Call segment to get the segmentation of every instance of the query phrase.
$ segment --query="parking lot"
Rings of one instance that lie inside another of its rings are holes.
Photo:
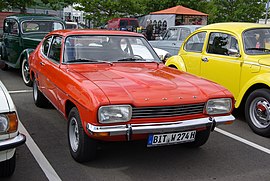
[[[83,164],[78,163],[73,160],[69,153],[67,137],[67,125],[65,120],[53,107],[45,109],[38,108],[34,105],[32,95],[32,88],[25,86],[17,70],[10,70],[8,71],[0,71],[0,79],[5,85],[9,91],[17,108],[21,122],[20,131],[27,135],[27,143],[17,149],[17,165],[14,175],[10,178],[3,180],[41,180],[126,180],[215,180],[255,180],[266,181],[270,180],[270,149],[269,138],[264,138],[253,133],[241,116],[235,115],[237,119],[232,125],[219,127],[212,133],[207,143],[199,149],[191,149],[178,145],[162,147],[146,148],[146,142],[132,142],[102,143],[99,148],[98,152],[97,159],[91,162]]]

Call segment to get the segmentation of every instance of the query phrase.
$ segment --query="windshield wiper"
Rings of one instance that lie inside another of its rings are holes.
[[[134,62],[139,60],[140,61],[147,61],[145,59],[139,58],[134,58],[128,57],[130,58],[126,58],[115,60],[118,62]]]
[[[94,63],[105,63],[112,64],[112,62],[100,60],[93,59],[89,59],[79,58],[80,59],[76,59],[68,60],[67,63],[81,63],[79,62],[83,63],[87,62]]]

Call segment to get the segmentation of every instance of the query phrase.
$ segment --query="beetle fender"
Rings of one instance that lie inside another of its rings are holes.
[[[256,76],[255,76],[247,82],[245,84],[242,89],[241,89],[239,94],[237,98],[236,99],[235,107],[238,108],[240,105],[242,100],[245,95],[246,92],[253,86],[257,84],[263,84],[269,87],[270,87],[270,73],[263,73],[265,74],[260,74]]]
[[[174,56],[173,56],[169,58],[168,59],[165,64],[166,66],[171,67],[175,67],[179,70],[186,72],[186,67],[184,62],[182,58],[180,57],[182,56],[176,55]]]

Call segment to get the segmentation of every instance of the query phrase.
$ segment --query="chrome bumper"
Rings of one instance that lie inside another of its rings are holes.
[[[9,139],[0,141],[0,151],[2,151],[10,149],[15,148],[25,143],[26,139],[26,136],[22,134],[18,134],[16,137]]]
[[[134,134],[155,133],[161,133],[179,131],[183,131],[188,130],[195,129],[208,126],[209,127],[213,130],[216,125],[225,124],[234,120],[235,120],[234,116],[232,115],[228,115],[230,116],[225,116],[211,117],[203,118],[173,122],[154,123],[140,124],[126,124],[110,126],[96,126],[89,123],[87,125],[87,130],[88,130],[90,134],[97,133],[110,133],[111,136],[118,135],[127,135],[129,141],[131,135]]]

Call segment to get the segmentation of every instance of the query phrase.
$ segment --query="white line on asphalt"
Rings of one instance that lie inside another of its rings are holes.
[[[250,146],[254,148],[264,152],[268,154],[270,154],[270,149],[268,149],[257,144],[247,140],[235,135],[221,129],[217,128],[215,128],[215,132],[216,131],[224,135],[234,139]]]
[[[32,90],[18,90],[16,91],[7,91],[11,94],[22,93],[24,93],[32,92]]]
[[[60,177],[57,174],[46,158],[38,147],[21,122],[19,122],[19,132],[24,134],[26,137],[26,144],[28,148],[32,154],[43,171],[48,179],[48,180],[53,181],[61,181]]]

